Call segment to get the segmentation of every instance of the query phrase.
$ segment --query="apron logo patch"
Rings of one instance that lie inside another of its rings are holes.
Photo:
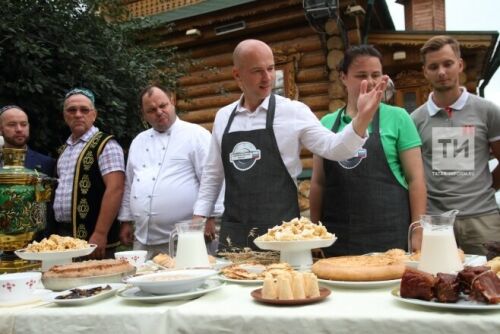
[[[261,151],[256,148],[252,143],[248,142],[241,142],[236,144],[229,156],[229,161],[233,164],[235,168],[241,171],[246,171],[253,167],[258,159],[259,161],[261,157]]]
[[[361,163],[363,159],[367,157],[367,150],[365,149],[361,149],[357,152],[356,156],[346,160],[340,161],[338,161],[339,165],[345,169],[351,169],[355,168]]]

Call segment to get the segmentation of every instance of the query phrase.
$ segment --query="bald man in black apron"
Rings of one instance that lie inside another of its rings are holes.
[[[314,153],[332,160],[343,160],[355,156],[366,140],[366,130],[380,102],[387,83],[387,77],[374,89],[368,93],[366,83],[360,94],[359,116],[339,134],[335,134],[323,127],[308,107],[302,103],[272,94],[275,77],[275,67],[272,49],[266,44],[257,40],[245,40],[238,44],[233,54],[233,75],[243,92],[242,97],[237,101],[219,110],[214,123],[211,148],[203,174],[198,199],[194,209],[195,216],[210,216],[218,194],[225,180],[225,188],[224,213],[222,219],[218,249],[232,247],[255,247],[252,240],[257,236],[266,233],[269,228],[299,216],[296,178],[301,171],[300,152],[302,145]],[[207,224],[205,233],[209,238],[215,235],[214,224]]]

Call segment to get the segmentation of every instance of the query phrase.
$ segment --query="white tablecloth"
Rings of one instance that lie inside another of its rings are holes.
[[[0,308],[0,334],[61,333],[108,333],[112,334],[163,333],[344,333],[352,334],[359,333],[381,334],[396,333],[400,334],[409,333],[498,333],[500,328],[500,311],[475,311],[434,309],[402,303],[392,297],[390,291],[393,287],[367,290],[359,290],[331,287],[332,293],[327,299],[319,303],[300,306],[277,306],[261,304],[255,301],[250,295],[251,291],[259,287],[229,284],[220,289],[194,300],[168,302],[153,305],[126,301],[115,296],[86,306],[65,307],[54,305],[30,305],[7,308]]]

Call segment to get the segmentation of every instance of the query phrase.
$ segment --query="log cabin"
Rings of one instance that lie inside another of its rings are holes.
[[[374,44],[383,54],[383,70],[393,79],[396,90],[391,102],[405,108],[409,113],[426,101],[430,88],[422,73],[419,50],[427,39],[434,35],[448,34],[460,41],[465,67],[460,83],[471,93],[484,92],[484,88],[500,65],[500,53],[498,49],[494,52],[498,37],[498,31],[446,31],[445,20],[445,0],[194,0],[122,0],[132,17],[149,16],[152,25],[144,33],[153,34],[158,41],[155,47],[176,47],[180,53],[194,60],[188,74],[179,80],[180,92],[177,98],[177,109],[182,119],[211,129],[216,112],[221,107],[238,99],[241,93],[231,74],[233,49],[242,40],[249,38],[259,39],[269,44],[274,51],[277,71],[276,93],[301,101],[308,105],[318,118],[343,106],[345,94],[336,66],[343,56],[346,46],[364,43]],[[405,7],[405,31],[396,31],[386,1],[393,1]],[[304,171],[301,176],[302,181],[309,179],[312,162],[311,153],[304,149],[301,155]],[[307,209],[308,186],[299,186],[299,198],[303,209]]]

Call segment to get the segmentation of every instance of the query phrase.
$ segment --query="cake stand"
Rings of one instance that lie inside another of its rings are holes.
[[[72,249],[61,251],[34,252],[27,251],[26,249],[20,249],[15,251],[15,253],[19,258],[27,260],[35,260],[42,261],[42,272],[49,270],[52,266],[64,264],[71,263],[73,258],[78,257],[85,256],[90,254],[96,249],[97,245],[93,244],[89,244],[89,247],[80,249]]]
[[[287,241],[264,241],[256,239],[253,241],[260,249],[267,250],[274,250],[280,252],[280,262],[285,262],[289,264],[294,268],[300,270],[309,270],[313,263],[311,249],[320,248],[331,246],[338,238],[334,237],[330,239],[297,240]]]

